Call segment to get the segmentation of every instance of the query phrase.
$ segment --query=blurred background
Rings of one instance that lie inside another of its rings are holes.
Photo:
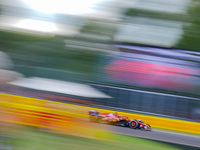
[[[84,105],[128,112],[199,122],[200,118],[200,30],[200,0],[132,0],[72,0],[0,0],[0,87],[1,93],[5,93],[74,104]]]

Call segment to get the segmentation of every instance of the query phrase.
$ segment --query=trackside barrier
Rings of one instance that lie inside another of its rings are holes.
[[[59,103],[50,101],[42,100],[31,98],[19,96],[4,94],[0,93],[0,120],[6,122],[14,123],[24,125],[34,126],[36,127],[49,129],[54,131],[60,134],[64,134],[99,140],[105,140],[110,139],[107,132],[105,132],[103,128],[99,126],[94,126],[89,123],[86,117],[83,112],[87,112],[84,109],[76,106]]]
[[[52,125],[52,126],[48,128],[55,128],[53,129],[59,128],[52,124],[56,124],[58,126],[64,126],[68,123],[72,129],[76,130],[76,126],[80,127],[79,123],[81,123],[81,125],[85,125],[92,130],[93,128],[90,124],[86,123],[88,122],[88,111],[91,110],[97,110],[101,112],[117,112],[115,111],[109,110],[90,107],[76,105],[64,103],[54,102],[50,101],[31,98],[19,96],[4,94],[0,94],[0,106],[2,106],[8,110],[7,112],[15,114],[18,113],[10,110],[14,110],[25,114],[19,116],[23,118],[22,116],[23,116],[30,121],[22,121],[19,123],[28,124],[33,124],[40,127],[44,126],[46,127],[45,123],[48,124]],[[117,111],[119,115],[126,116],[127,116],[131,119],[141,119],[146,123],[150,124],[153,128],[157,128],[166,129],[185,132],[192,133],[200,134],[200,123],[180,120],[145,115],[130,113],[123,112]],[[38,112],[41,115],[41,112],[45,113],[46,117],[42,116],[38,116]],[[70,117],[73,116],[71,121],[66,117]],[[52,122],[57,121],[59,122],[57,123],[52,123]],[[26,114],[28,110],[30,114]],[[52,117],[56,115],[56,119]],[[26,111],[22,109],[26,108]],[[99,132],[102,129],[98,129]],[[51,122],[51,123],[47,123],[48,121]],[[25,117],[26,115],[30,117]],[[78,122],[76,121],[79,120]],[[63,130],[65,129],[64,127]]]

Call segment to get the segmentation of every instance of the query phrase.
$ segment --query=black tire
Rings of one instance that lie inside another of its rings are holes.
[[[97,116],[93,115],[90,115],[89,118],[91,122],[97,122]]]
[[[135,120],[129,122],[129,127],[133,129],[136,129],[138,126],[138,122]]]

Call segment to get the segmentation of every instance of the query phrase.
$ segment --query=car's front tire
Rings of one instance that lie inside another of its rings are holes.
[[[129,127],[133,129],[136,129],[138,126],[138,122],[135,120],[129,122]]]

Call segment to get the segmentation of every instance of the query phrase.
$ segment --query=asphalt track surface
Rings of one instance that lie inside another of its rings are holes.
[[[191,135],[181,134],[170,132],[160,131],[152,129],[152,131],[148,131],[137,129],[133,129],[126,127],[115,126],[103,124],[95,123],[93,123],[96,127],[97,126],[101,126],[100,127],[107,131],[116,133],[126,135],[143,138],[150,139],[154,140],[167,142],[179,144],[185,145],[189,146],[200,147],[200,136],[193,136]],[[99,124],[97,125],[96,125],[95,124]]]

